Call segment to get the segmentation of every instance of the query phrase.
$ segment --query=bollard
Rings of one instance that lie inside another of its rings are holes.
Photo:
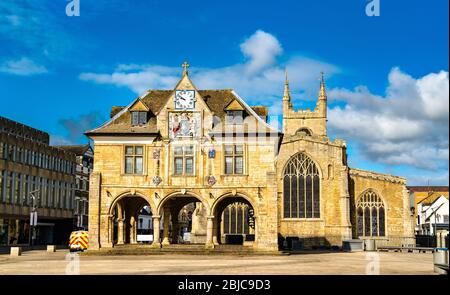
[[[21,256],[22,252],[22,251],[21,247],[11,247],[10,250],[10,256]]]
[[[439,274],[447,274],[448,271],[448,250],[443,248],[437,248],[435,252],[433,254],[434,272],[438,273]],[[447,268],[447,269],[443,268],[446,264]]]
[[[52,253],[56,251],[56,246],[54,245],[47,245],[47,253]]]

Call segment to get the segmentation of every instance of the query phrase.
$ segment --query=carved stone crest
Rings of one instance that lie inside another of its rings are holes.
[[[207,182],[208,180],[208,185],[213,186],[217,182],[215,177],[211,175],[210,177],[209,175]]]
[[[155,176],[152,178],[152,182],[155,186],[156,185],[160,184],[162,180],[161,177],[157,176]]]

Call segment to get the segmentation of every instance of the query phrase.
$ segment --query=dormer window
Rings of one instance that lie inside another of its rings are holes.
[[[239,110],[231,110],[226,112],[226,123],[231,124],[242,124],[243,122],[243,111]]]
[[[245,108],[239,101],[235,100],[233,100],[226,106],[224,110],[226,115],[225,118],[226,124],[242,124],[244,119],[244,115],[246,117]]]
[[[141,126],[146,124],[147,122],[147,112],[141,111],[132,111],[131,114],[132,126]]]

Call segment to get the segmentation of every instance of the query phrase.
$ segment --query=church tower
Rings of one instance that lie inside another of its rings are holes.
[[[286,74],[283,98],[283,133],[287,136],[291,136],[301,132],[311,136],[313,135],[325,137],[327,136],[326,121],[327,123],[327,98],[323,73],[321,75],[320,87],[317,102],[314,110],[307,109],[305,110],[300,109],[295,111],[292,104],[288,79]]]

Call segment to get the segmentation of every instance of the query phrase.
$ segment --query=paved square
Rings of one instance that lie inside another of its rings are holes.
[[[352,275],[365,274],[373,262],[379,258],[380,264],[380,274],[410,274],[418,275],[433,274],[433,255],[426,253],[391,253],[359,252],[357,253],[317,253],[293,255],[263,256],[213,255],[193,255],[169,254],[138,256],[80,256],[80,274],[127,274],[131,275],[164,274],[192,275],[201,274],[227,275],[244,274],[252,275],[265,274],[281,275],[286,274],[294,275],[307,274],[334,275],[347,274]],[[64,275],[67,271],[71,272],[76,271],[76,265],[67,256],[68,250],[60,250],[54,253],[47,253],[43,251],[37,251],[25,252],[21,257],[11,257],[7,255],[0,255],[0,274],[41,274]]]

